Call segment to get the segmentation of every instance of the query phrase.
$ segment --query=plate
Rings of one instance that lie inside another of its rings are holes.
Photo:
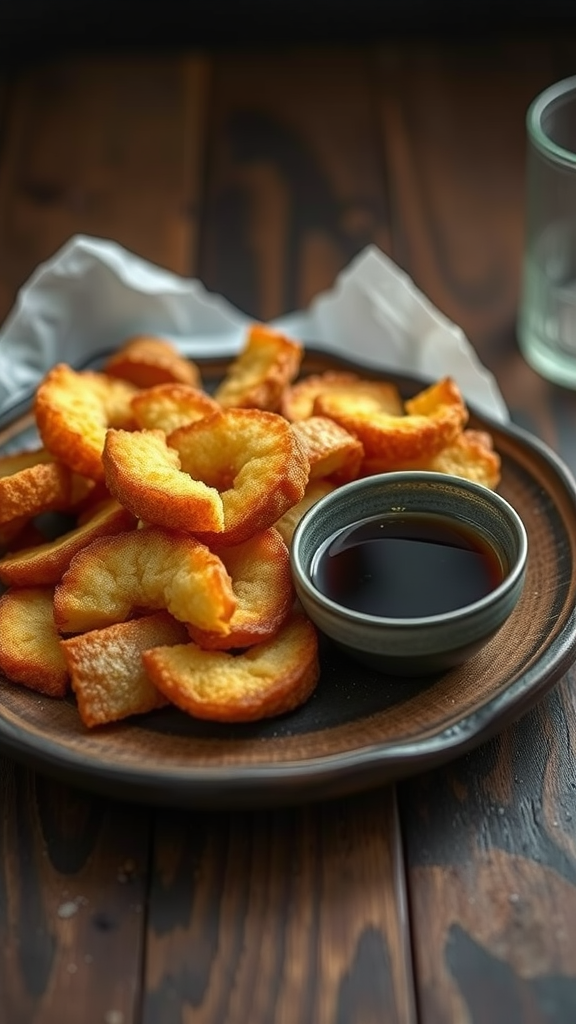
[[[0,687],[0,746],[4,753],[60,778],[113,797],[162,804],[220,807],[277,805],[338,797],[381,785],[450,760],[482,742],[528,710],[563,675],[576,656],[576,488],[569,470],[546,445],[515,426],[503,426],[472,412],[470,425],[490,430],[502,459],[501,494],[518,510],[526,526],[530,546],[527,579],[519,606],[491,642],[464,665],[447,673],[424,680],[387,677],[350,661],[327,640],[321,639],[321,678],[316,692],[305,706],[287,716],[251,724],[230,726],[196,721],[171,707],[91,732],[82,727],[72,698],[57,702],[4,681]],[[420,389],[426,381],[389,374],[308,349],[302,366],[305,373],[344,368],[396,381],[406,397]],[[33,427],[30,415],[19,418],[0,435],[0,451],[14,450],[30,439]],[[206,386],[223,374],[224,360],[201,363]]]

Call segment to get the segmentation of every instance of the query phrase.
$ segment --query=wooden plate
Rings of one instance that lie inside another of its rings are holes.
[[[171,708],[88,733],[81,725],[73,700],[53,701],[3,681],[0,686],[0,745],[4,752],[50,774],[114,797],[159,803],[209,806],[270,805],[335,797],[373,787],[449,760],[480,743],[533,705],[563,675],[576,656],[576,489],[570,472],[549,448],[519,428],[501,426],[475,414],[470,424],[490,430],[504,463],[500,492],[522,515],[529,537],[529,565],[524,593],[516,610],[489,645],[460,668],[425,681],[385,677],[349,661],[327,641],[322,641],[320,684],[308,704],[289,716],[249,725],[225,726],[196,721]],[[351,367],[377,378],[381,373],[309,349],[303,365],[304,372]],[[0,435],[0,451],[20,447],[33,431],[30,416],[20,417]],[[388,374],[406,395],[415,393],[425,382]],[[207,385],[224,371],[222,360],[202,364]]]

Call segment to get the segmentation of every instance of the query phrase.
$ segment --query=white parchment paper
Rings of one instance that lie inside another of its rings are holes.
[[[146,261],[112,241],[76,235],[50,259],[39,266],[19,292],[15,305],[0,330],[0,413],[28,393],[56,361],[79,365],[91,356],[113,348],[137,333],[158,334],[174,342],[190,358],[235,354],[241,348],[249,319],[222,296],[208,292],[199,279],[186,279]],[[507,408],[493,376],[484,368],[462,330],[441,314],[391,259],[372,245],[361,252],[338,277],[332,289],[318,296],[308,309],[277,319],[274,324],[301,341],[377,368],[420,375],[433,380],[449,374],[457,381],[467,401],[480,411],[504,423],[508,418]]]

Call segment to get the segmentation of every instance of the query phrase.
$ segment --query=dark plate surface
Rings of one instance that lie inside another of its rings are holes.
[[[526,711],[562,676],[576,656],[576,488],[570,472],[548,447],[517,427],[504,427],[473,413],[470,425],[490,430],[502,459],[502,481],[498,491],[521,513],[529,536],[529,560],[526,584],[519,606],[492,641],[459,669],[424,681],[383,676],[348,660],[327,641],[321,643],[321,677],[316,693],[304,707],[285,717],[248,725],[224,726],[197,721],[172,708],[90,732],[80,722],[73,700],[55,701],[0,680],[0,749],[45,772],[111,796],[158,803],[221,807],[271,805],[330,798],[380,785],[452,759],[484,740]],[[396,380],[405,395],[414,394],[424,382],[372,370],[308,349],[303,366],[304,373],[347,367]],[[30,416],[19,416],[0,436],[0,451],[15,450],[31,439]],[[223,372],[223,361],[202,362],[206,385]]]

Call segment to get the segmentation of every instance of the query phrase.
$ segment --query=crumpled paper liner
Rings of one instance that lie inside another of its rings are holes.
[[[95,354],[117,347],[130,336],[140,333],[162,335],[192,359],[208,356],[233,356],[243,344],[248,317],[221,296],[208,292],[199,280],[183,278],[148,262],[114,242],[85,236],[74,236],[49,260],[40,265],[21,289],[14,307],[0,330],[0,414],[31,392],[44,374],[56,361],[79,365]],[[272,323],[307,344],[380,369],[421,376],[432,381],[449,374],[456,380],[466,400],[478,411],[503,423],[508,420],[507,408],[493,376],[484,368],[462,330],[442,315],[393,261],[374,246],[369,246],[339,275],[332,289],[318,296],[306,311],[292,313]]]

